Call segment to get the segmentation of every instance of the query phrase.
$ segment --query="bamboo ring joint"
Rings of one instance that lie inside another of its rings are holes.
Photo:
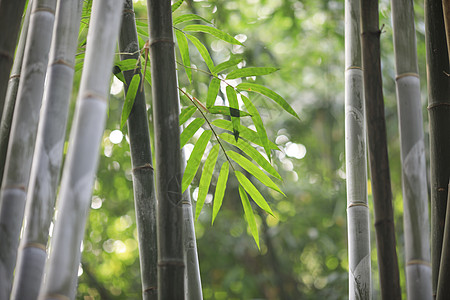
[[[45,253],[46,251],[46,246],[43,244],[39,243],[35,243],[31,242],[32,243],[28,243],[23,246],[23,248],[36,248],[44,251]]]
[[[412,72],[406,72],[408,73],[404,73],[397,75],[395,79],[396,81],[402,78],[411,76],[412,77],[420,78],[418,73]]]
[[[430,267],[431,267],[430,262],[422,260],[414,259],[416,260],[412,260],[408,261],[406,265],[408,266],[411,265],[424,265]]]

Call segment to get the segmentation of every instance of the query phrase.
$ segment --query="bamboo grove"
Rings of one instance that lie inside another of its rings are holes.
[[[243,215],[258,250],[260,246],[258,215],[275,215],[267,191],[286,197],[280,186],[283,180],[273,161],[279,148],[268,135],[261,112],[253,99],[264,98],[297,123],[300,116],[283,97],[260,81],[279,70],[271,66],[247,66],[242,58],[232,56],[218,63],[211,57],[205,34],[229,46],[244,46],[241,40],[219,29],[210,21],[195,13],[178,13],[183,1],[147,0],[147,21],[135,18],[133,0],[0,0],[0,22],[5,29],[0,36],[0,181],[0,299],[76,299],[79,266],[106,121],[112,76],[123,83],[125,94],[119,128],[127,131],[131,163],[135,212],[143,299],[203,299],[201,278],[194,225],[206,203],[212,201],[211,226],[218,217],[230,183],[235,181]],[[429,133],[429,182],[427,178],[427,162],[415,30],[413,0],[391,0],[393,27],[396,87],[401,150],[406,288],[408,299],[446,299],[449,291],[450,211],[448,207],[450,168],[450,64],[450,5],[448,0],[425,0],[425,14]],[[378,0],[345,0],[345,153],[347,188],[349,299],[373,299],[373,280],[380,280],[381,299],[401,299],[401,291],[394,223],[393,202],[387,144],[382,75]],[[205,76],[209,84],[202,93],[179,85],[179,76],[193,83],[197,74]],[[372,222],[375,226],[379,278],[373,278],[370,237]],[[373,200],[374,220],[370,221],[369,194]],[[428,216],[428,189],[431,193],[431,223]],[[74,88],[74,75],[81,73],[81,84]],[[191,187],[198,192],[193,206]],[[189,143],[195,144],[191,150],[185,146]]]

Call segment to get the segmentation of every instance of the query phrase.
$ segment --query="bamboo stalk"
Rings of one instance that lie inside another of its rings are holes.
[[[442,252],[437,289],[437,295],[436,299],[443,300],[447,299],[450,292],[450,286],[448,280],[450,277],[450,205],[447,205],[446,217],[445,224],[443,241]],[[447,200],[450,200],[450,181],[449,184],[449,192]]]
[[[0,213],[0,258],[0,299],[9,299],[12,283],[13,272],[16,261],[20,230],[22,225],[26,198],[38,123],[48,59],[48,55],[51,42],[53,25],[55,15],[56,0],[36,0],[33,4],[22,70],[23,77],[19,84],[16,107],[14,113],[11,130],[11,135],[8,148],[0,198],[1,202]]]
[[[8,78],[10,77],[10,73],[14,58],[14,53],[16,48],[16,44],[20,28],[23,11],[25,6],[26,0],[8,1],[0,1],[0,27],[2,31],[0,35],[0,116],[2,116],[5,102],[5,97],[8,84]]]
[[[157,234],[156,201],[154,187],[154,175],[147,114],[145,95],[142,89],[138,88],[134,103],[127,122],[130,144],[130,148],[133,171],[133,179],[134,197],[138,232],[141,274],[143,299],[157,299]],[[139,60],[139,46],[132,0],[125,0],[119,43],[120,53],[131,53],[121,55],[122,60],[134,58]],[[128,93],[128,87],[132,79],[135,74],[140,74],[140,68],[123,72],[125,80],[125,93]]]
[[[405,248],[406,272],[406,283],[408,299],[416,300],[432,299],[429,233],[428,206],[424,140],[420,86],[418,70],[414,19],[413,0],[392,0],[393,27],[396,68],[396,83],[401,145],[402,174],[403,190],[404,212]]]
[[[183,218],[181,184],[181,157],[179,135],[179,99],[177,87],[177,77],[175,65],[175,58],[172,25],[172,15],[170,1],[162,0],[148,0],[148,10],[150,41],[150,53],[152,76],[153,115],[155,130],[156,170],[156,180],[158,207],[158,299],[183,299],[185,294],[184,287],[184,271],[185,266],[183,244]]]
[[[401,294],[395,236],[392,201],[392,196],[387,148],[386,128],[385,121],[380,59],[380,37],[378,5],[378,0],[360,0],[361,14],[362,57],[364,74],[365,107],[368,136],[369,158],[374,206],[377,249],[382,299],[401,299]]]
[[[369,211],[367,195],[367,176],[366,161],[367,163],[363,87],[363,77],[361,57],[360,24],[360,9],[358,0],[345,0],[345,57],[346,61],[345,78],[345,123],[347,195],[347,206],[349,261],[349,299],[371,299],[372,295],[371,270]]]
[[[42,115],[39,127],[30,179],[28,198],[26,206],[25,223],[16,269],[12,295],[11,299],[37,299],[42,279],[45,262],[47,255],[46,248],[49,232],[49,227],[52,220],[57,189],[62,162],[67,120],[73,83],[75,56],[77,45],[77,40],[83,1],[76,0],[58,2],[55,24],[55,32],[52,45],[45,96],[43,102]]]
[[[448,184],[450,176],[450,158],[447,153],[450,153],[450,136],[447,129],[450,128],[450,76],[448,52],[446,42],[442,6],[442,0],[425,0],[425,30],[427,65],[428,107],[430,134],[430,172],[431,202],[431,252],[432,274],[432,284],[433,296],[436,297],[436,292],[439,273],[439,266],[441,258],[443,234],[447,201],[448,188]]]
[[[93,2],[91,20],[88,35],[85,64],[82,75],[79,97],[76,108],[70,140],[70,145],[65,163],[57,208],[55,226],[51,242],[50,253],[47,263],[45,280],[40,292],[40,298],[47,299],[74,299],[76,290],[78,269],[80,264],[80,249],[91,199],[94,178],[98,162],[98,152],[103,134],[106,116],[107,104],[107,98],[109,93],[110,79],[116,41],[118,37],[123,4],[122,0],[98,0]]]
[[[446,36],[449,59],[450,61],[450,0],[442,0],[443,10],[444,19]]]

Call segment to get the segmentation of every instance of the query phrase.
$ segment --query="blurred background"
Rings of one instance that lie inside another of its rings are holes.
[[[195,13],[211,21],[220,29],[236,37],[246,46],[231,46],[208,35],[198,35],[202,42],[206,44],[215,63],[223,62],[231,56],[243,58],[245,66],[274,66],[281,70],[256,81],[277,92],[287,100],[300,116],[300,122],[263,97],[252,98],[261,114],[270,139],[278,145],[281,151],[275,151],[273,161],[284,180],[280,184],[287,198],[262,188],[263,194],[276,214],[275,218],[254,207],[260,234],[261,251],[259,251],[246,224],[235,181],[229,181],[223,206],[213,226],[211,222],[212,204],[207,203],[195,224],[203,289],[205,299],[348,299],[348,273],[346,215],[346,197],[344,139],[344,0],[188,0],[174,14]],[[141,299],[141,289],[136,227],[131,176],[131,162],[126,128],[120,129],[120,116],[123,103],[123,88],[119,82],[112,80],[109,115],[101,150],[101,157],[83,249],[82,263],[79,270],[78,299]],[[380,0],[380,24],[384,24],[381,37],[383,78],[390,161],[399,259],[403,294],[405,294],[400,152],[395,90],[395,76],[389,0]],[[424,114],[425,144],[429,143],[427,122],[423,1],[415,1],[419,66],[421,74]],[[200,99],[205,99],[210,77],[201,72],[193,72],[193,82],[189,83],[183,68],[179,66],[179,85]],[[379,299],[375,238],[371,232],[374,299]],[[146,1],[135,1],[136,18],[146,23]],[[198,52],[191,48],[191,61],[200,69],[206,69]],[[146,28],[142,25],[139,29],[144,41]],[[150,87],[146,86],[148,104],[150,102]],[[75,77],[77,86],[81,75],[80,70]],[[195,206],[196,189],[191,189]],[[372,208],[369,179],[369,203]],[[147,112],[151,121],[151,106]]]

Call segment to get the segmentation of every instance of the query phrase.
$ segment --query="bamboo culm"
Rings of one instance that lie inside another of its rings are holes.
[[[88,33],[87,46],[84,65],[77,104],[61,183],[55,223],[50,249],[50,254],[46,264],[46,277],[40,292],[40,299],[55,298],[74,298],[77,284],[77,276],[81,255],[80,248],[84,233],[86,221],[91,201],[94,178],[98,164],[99,150],[105,124],[111,72],[113,64],[115,47],[119,31],[123,4],[123,0],[98,0],[93,2],[90,25]]]
[[[136,94],[133,106],[127,121],[131,156],[133,171],[133,186],[139,244],[141,274],[143,299],[153,300],[157,298],[157,232],[156,201],[154,187],[154,176],[146,104],[144,91],[139,87]],[[119,44],[122,60],[129,59],[139,59],[139,46],[132,0],[125,0],[121,29],[119,40]],[[123,72],[125,80],[125,93],[128,93],[128,86],[135,74],[140,74],[141,68],[136,69]],[[144,84],[140,75],[140,85]]]
[[[12,284],[13,272],[16,261],[20,231],[22,224],[34,149],[42,99],[49,52],[52,36],[55,14],[56,0],[38,0],[33,2],[27,39],[25,48],[24,59],[21,73],[22,77],[19,84],[16,106],[14,112],[0,196],[0,239],[3,243],[0,243],[0,299],[9,299]]]

